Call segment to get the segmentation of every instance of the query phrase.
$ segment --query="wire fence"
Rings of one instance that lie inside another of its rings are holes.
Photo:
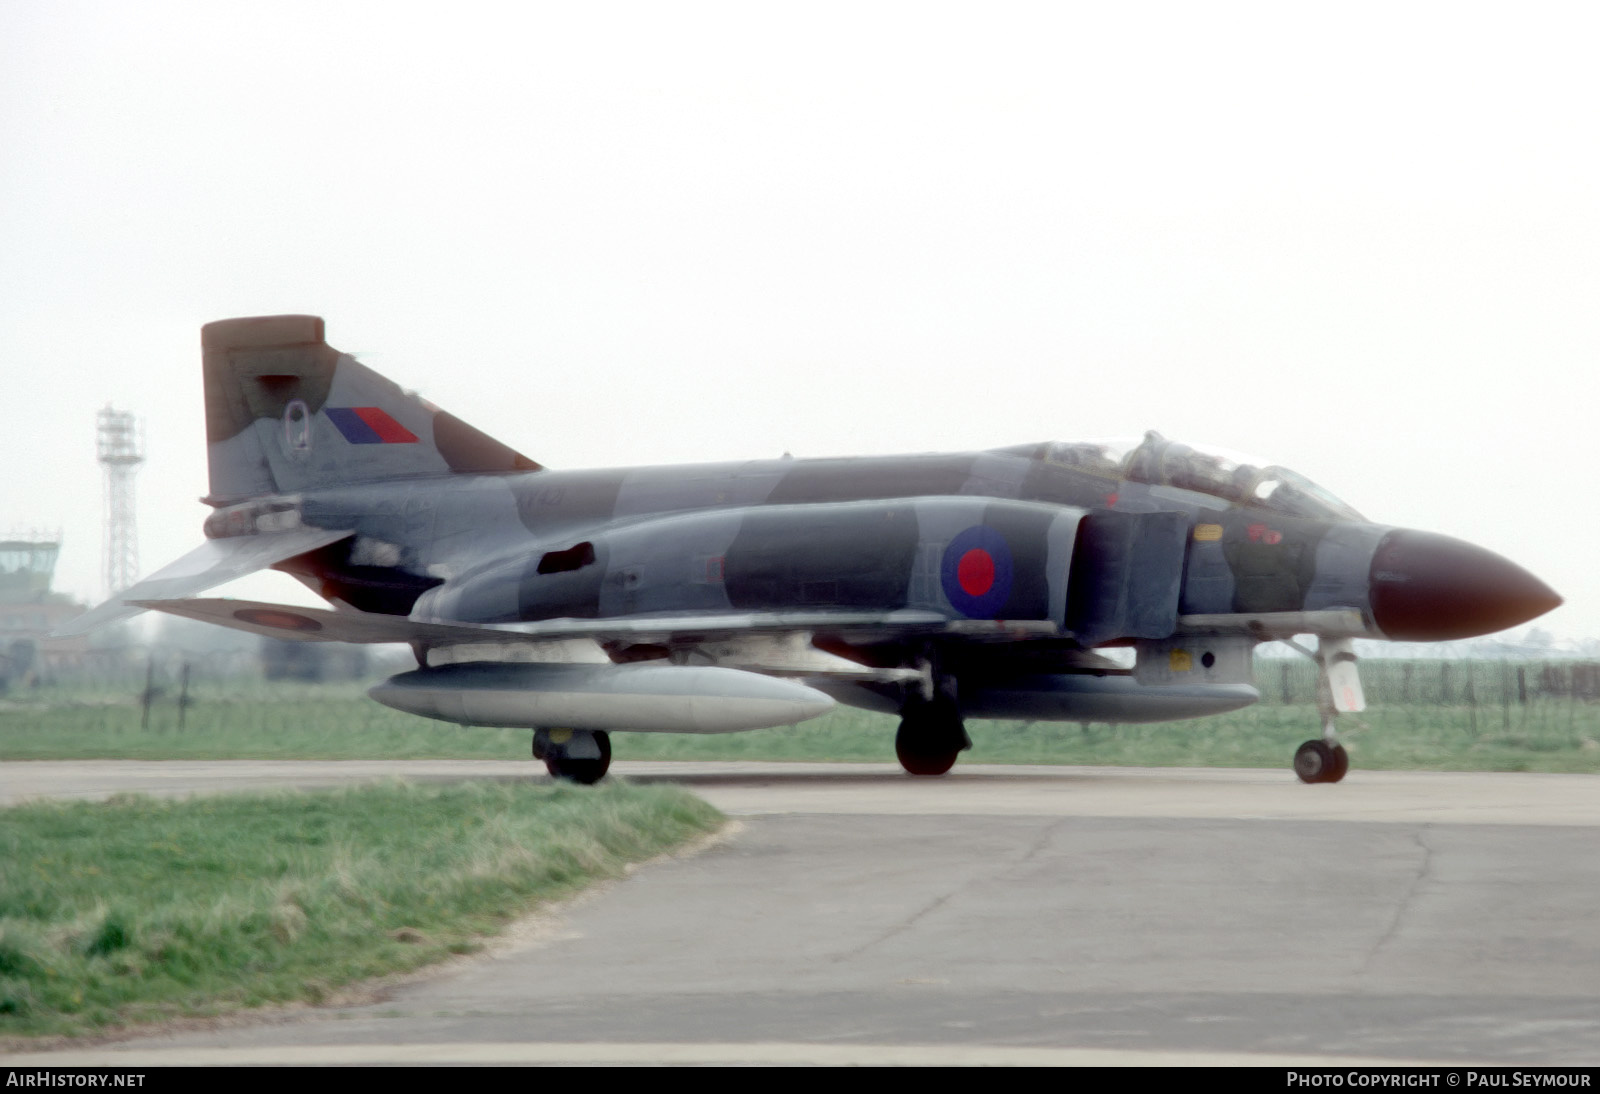
[[[1600,662],[1431,660],[1427,661],[1371,659],[1360,662],[1360,674],[1368,701],[1397,704],[1520,706],[1549,700],[1600,703]],[[1256,679],[1264,701],[1288,704],[1316,701],[1316,667],[1307,659],[1260,659],[1256,665]]]
[[[1360,674],[1368,705],[1366,722],[1398,728],[1424,728],[1436,724],[1466,730],[1470,735],[1528,734],[1600,741],[1600,660],[1410,660],[1371,658],[1360,661]],[[189,694],[191,685],[207,695],[223,694],[265,703],[292,696],[297,684],[356,680],[410,667],[375,663],[361,666],[339,664],[339,671],[297,672],[273,671],[276,664],[264,652],[245,649],[203,654],[179,651],[109,651],[39,687],[14,686],[0,695],[0,703],[74,701],[93,696],[151,702]],[[1308,658],[1257,657],[1253,672],[1263,708],[1306,707],[1316,703],[1316,667]]]
[[[1370,717],[1401,726],[1423,726],[1437,721],[1457,726],[1471,734],[1532,734],[1580,737],[1600,734],[1600,662],[1586,661],[1391,660],[1370,658],[1359,665]],[[1308,660],[1260,659],[1256,664],[1256,681],[1264,705],[1302,705],[1316,702],[1316,667]]]

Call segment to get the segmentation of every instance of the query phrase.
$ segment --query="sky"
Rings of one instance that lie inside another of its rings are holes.
[[[216,318],[296,312],[325,316],[329,342],[546,465],[564,468],[971,449],[1040,440],[1163,434],[1255,454],[1306,473],[1375,521],[1458,535],[1517,560],[1568,600],[1538,624],[1562,638],[1600,637],[1599,525],[1593,499],[1600,334],[1600,68],[1591,61],[1600,14],[1583,5],[1181,3],[346,3],[0,0],[0,463],[0,535],[33,528],[63,535],[56,586],[93,602],[102,590],[102,473],[94,458],[95,413],[109,403],[139,416],[148,454],[137,481],[141,564],[146,574],[200,542],[206,490],[198,328]]]

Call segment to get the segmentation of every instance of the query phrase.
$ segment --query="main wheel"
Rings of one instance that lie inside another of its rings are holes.
[[[895,743],[897,758],[907,774],[922,776],[936,776],[945,774],[953,767],[959,753],[970,745],[959,713],[948,700],[907,706],[903,712]]]
[[[593,785],[606,775],[613,754],[608,733],[604,731],[593,731],[592,735],[601,755],[597,758],[575,758],[568,755],[564,749],[547,748],[542,758],[549,775],[584,785]]]
[[[908,742],[902,729],[896,736],[896,754],[901,765],[908,774],[920,776],[936,776],[945,774],[953,767],[959,753],[960,748],[939,749],[930,747],[924,742]]]
[[[1338,762],[1334,749],[1322,739],[1305,741],[1297,750],[1294,757],[1293,768],[1300,780],[1308,784],[1335,781],[1343,776],[1344,770],[1337,768]],[[1344,753],[1343,748],[1339,746],[1338,753]],[[1348,760],[1346,755],[1344,764],[1347,769]],[[1338,774],[1332,775],[1336,769]]]
[[[1331,747],[1332,763],[1323,781],[1334,783],[1341,781],[1347,773],[1349,768],[1349,757],[1345,748],[1341,745],[1335,745]]]

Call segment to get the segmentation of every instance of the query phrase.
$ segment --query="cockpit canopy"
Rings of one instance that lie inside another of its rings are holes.
[[[1054,442],[1031,448],[1030,454],[1049,462],[1116,479],[1199,492],[1236,504],[1320,520],[1364,520],[1359,513],[1325,488],[1290,469],[1212,447],[1193,446],[1169,440],[1152,430],[1141,439],[1079,442]]]

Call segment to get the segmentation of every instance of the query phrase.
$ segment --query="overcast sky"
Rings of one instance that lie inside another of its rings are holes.
[[[796,4],[138,3],[0,0],[0,459],[0,533],[36,527],[65,534],[57,585],[92,601],[101,595],[101,474],[94,455],[94,413],[109,401],[143,419],[149,458],[137,481],[144,572],[199,544],[205,487],[198,327],[216,318],[298,311],[325,316],[330,342],[540,461],[556,467],[967,449],[1036,440],[1162,433],[1262,455],[1311,475],[1374,520],[1460,535],[1522,562],[1569,601],[1540,624],[1566,637],[1600,636],[1600,522],[1594,515],[1600,310],[1600,18],[1580,4]]]

